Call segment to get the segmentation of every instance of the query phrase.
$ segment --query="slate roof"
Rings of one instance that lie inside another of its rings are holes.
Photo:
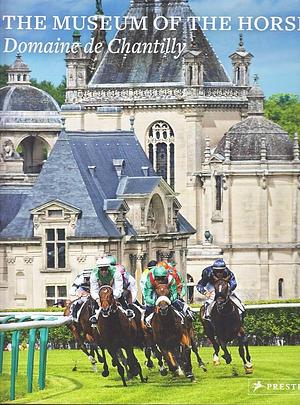
[[[120,182],[117,191],[117,195],[123,196],[121,195],[142,194],[150,194],[159,183],[161,179],[157,176],[151,177],[134,177],[130,178],[125,176]]]
[[[0,190],[0,232],[10,223],[19,211],[21,206],[25,200],[31,188],[24,188],[20,189],[13,187],[6,187]]]
[[[230,81],[222,65],[218,59],[212,47],[199,26],[197,26],[197,30],[191,30],[191,23],[186,20],[194,15],[187,1],[169,0],[160,0],[154,1],[148,0],[148,2],[144,1],[132,1],[127,14],[128,17],[135,17],[139,19],[144,16],[148,16],[148,30],[137,29],[131,31],[128,26],[125,30],[117,32],[115,38],[119,40],[126,39],[126,43],[155,43],[155,41],[162,42],[164,38],[170,38],[171,41],[176,40],[176,43],[187,43],[187,49],[201,51],[204,58],[204,82],[228,82]],[[176,60],[172,54],[150,53],[128,53],[126,57],[121,53],[114,53],[107,51],[107,52],[97,69],[91,81],[90,86],[104,84],[115,83],[179,83],[184,84],[183,67],[183,55]],[[182,20],[175,30],[161,30],[153,29],[153,20],[158,15],[167,17],[174,16],[181,16]]]
[[[53,111],[55,112],[60,110],[59,106],[57,103],[49,94],[42,90],[30,85],[9,85],[11,86],[6,86],[0,89],[0,111]]]
[[[120,206],[116,199],[116,193],[120,180],[113,164],[114,159],[124,159],[123,174],[125,178],[141,178],[143,165],[149,167],[149,180],[153,186],[153,177],[157,185],[161,179],[155,173],[145,153],[132,132],[117,131],[109,133],[82,133],[78,132],[70,133],[62,132],[42,170],[35,184],[15,217],[0,234],[0,239],[29,238],[33,237],[33,225],[30,210],[54,200],[59,200],[66,204],[74,206],[81,210],[75,232],[75,237],[106,237],[121,238],[120,232],[105,212],[107,208],[116,209]],[[127,226],[131,235],[137,234],[128,221]],[[136,183],[133,188],[129,187],[129,191],[136,190]],[[10,207],[6,205],[5,212],[9,211]],[[147,184],[147,178],[144,178],[144,183]]]
[[[220,141],[216,147],[215,154],[219,153],[224,157],[226,139],[230,140],[230,157],[232,161],[255,160],[260,160],[261,156],[261,139],[265,137],[267,153],[267,160],[293,160],[293,143],[289,137],[288,133],[279,126],[261,115],[248,116],[249,117],[234,125]]]

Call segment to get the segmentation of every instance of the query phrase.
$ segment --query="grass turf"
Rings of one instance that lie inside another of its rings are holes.
[[[145,385],[136,378],[128,383],[128,387],[124,388],[115,368],[111,366],[109,359],[110,375],[106,379],[101,376],[101,363],[98,367],[98,373],[93,373],[89,362],[80,350],[48,350],[46,385],[45,391],[39,391],[37,385],[38,363],[38,351],[35,355],[35,368],[33,394],[26,394],[27,382],[26,375],[27,351],[20,352],[19,369],[16,387],[16,399],[13,403],[78,404],[202,404],[216,405],[214,404],[279,405],[286,401],[291,405],[300,404],[300,348],[296,346],[270,347],[250,347],[255,372],[251,375],[245,375],[236,347],[230,347],[233,358],[232,365],[226,365],[223,359],[221,365],[216,367],[212,365],[212,348],[200,348],[201,357],[207,365],[208,372],[204,373],[196,364],[194,355],[192,355],[196,382],[191,383],[184,377],[173,378],[170,373],[165,377],[160,376],[155,359],[155,369],[148,370],[143,366],[144,375],[148,376],[148,381]],[[9,385],[10,353],[5,351],[3,373],[0,377],[1,390],[0,403],[9,403]],[[265,387],[253,392],[254,383],[259,381],[266,385],[267,383],[286,384],[299,383],[299,390],[273,390],[266,391]],[[141,351],[136,351],[142,364],[144,364],[144,357]],[[71,371],[76,361],[78,371]]]

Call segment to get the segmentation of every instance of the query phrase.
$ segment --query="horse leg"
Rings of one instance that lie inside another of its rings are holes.
[[[186,377],[190,379],[190,381],[194,381],[195,379],[195,378],[192,371],[191,354],[191,347],[189,346],[185,346],[183,347],[184,365],[184,369]]]
[[[133,376],[135,376],[139,375],[141,382],[145,383],[146,382],[149,380],[143,376],[141,367],[135,355],[132,347],[130,346],[124,349],[126,350],[126,351],[129,368],[129,370]]]
[[[70,329],[78,344],[78,345],[80,348],[88,358],[90,361],[94,372],[97,372],[96,361],[93,355],[92,349],[89,353],[84,343],[84,341],[82,337],[78,331],[75,325],[72,325],[72,327],[68,329]]]
[[[210,322],[206,320],[201,319],[202,324],[206,335],[212,344],[214,349],[213,359],[213,363],[215,366],[220,365],[219,352],[220,345],[219,344],[215,338],[214,335],[214,329]]]
[[[151,347],[154,354],[158,361],[160,373],[162,376],[166,376],[168,372],[167,368],[164,366],[162,353],[160,351],[156,345],[155,345]]]
[[[118,350],[110,348],[107,350],[112,358],[112,365],[113,363],[114,367],[117,367],[118,372],[122,380],[123,386],[126,387],[127,385],[125,379],[125,372],[124,368],[119,360],[118,355]]]
[[[107,377],[109,375],[109,371],[107,362],[106,358],[105,349],[103,348],[101,348],[103,363],[102,361],[103,365],[103,369],[102,374],[103,377]]]
[[[144,350],[145,355],[147,360],[146,363],[147,368],[152,369],[154,366],[154,364],[151,358],[151,347],[146,347]]]
[[[251,359],[248,346],[248,341],[246,336],[242,333],[243,334],[239,334],[238,339],[239,350],[239,354],[242,359],[244,365],[245,373],[248,374],[252,374],[253,372],[253,367],[251,361]],[[245,356],[245,348],[246,350],[246,359]]]
[[[195,337],[191,337],[191,346],[192,350],[196,356],[199,368],[200,366],[204,372],[207,372],[207,368],[206,368],[204,363],[201,358],[198,351],[198,348]]]
[[[226,364],[230,364],[232,360],[232,358],[230,352],[228,351],[226,343],[220,340],[219,342],[221,346],[224,353],[222,356],[225,360],[226,362]]]

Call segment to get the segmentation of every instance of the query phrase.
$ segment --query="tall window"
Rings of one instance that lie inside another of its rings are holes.
[[[151,127],[149,132],[148,141],[148,155],[151,162],[158,175],[162,176],[171,186],[173,189],[175,185],[175,155],[174,134],[172,129],[167,123],[163,121],[159,121],[154,123]]]
[[[215,175],[216,187],[216,210],[219,211],[221,210],[222,206],[222,176],[218,175],[216,177]]]
[[[278,283],[278,294],[279,298],[282,298],[283,296],[283,286],[284,280],[283,278],[279,278]]]
[[[67,287],[64,285],[52,285],[50,286],[46,286],[46,302],[47,306],[53,306],[58,300],[62,300],[64,303],[67,298]]]
[[[46,229],[46,242],[47,268],[53,269],[56,268],[66,268],[66,259],[65,250],[66,244],[65,229]]]

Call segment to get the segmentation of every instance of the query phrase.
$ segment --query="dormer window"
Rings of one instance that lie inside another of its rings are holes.
[[[63,217],[63,210],[60,210],[56,209],[58,210],[50,209],[52,210],[48,210],[48,217],[57,217],[55,218]]]

